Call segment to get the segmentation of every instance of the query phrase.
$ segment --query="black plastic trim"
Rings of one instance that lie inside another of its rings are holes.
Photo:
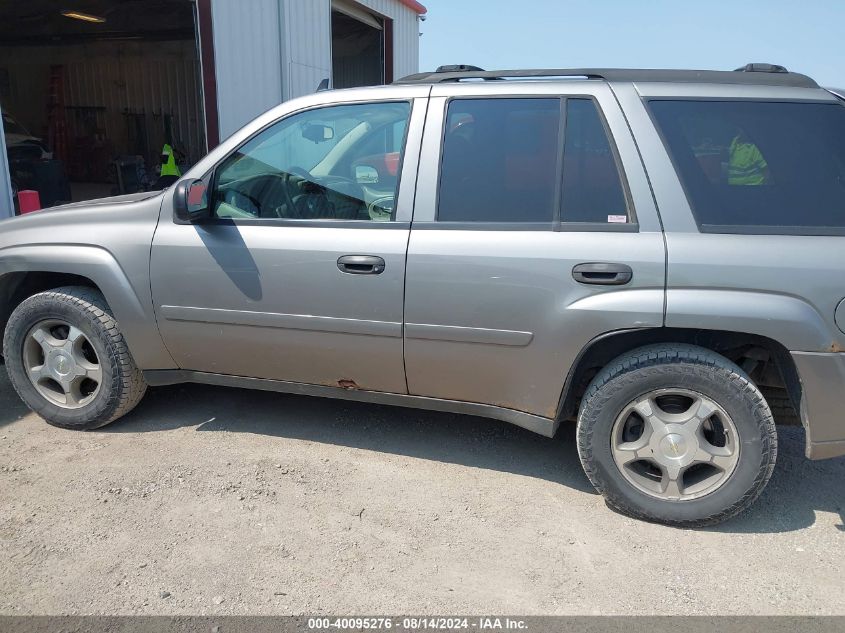
[[[767,235],[806,236],[845,236],[845,227],[812,227],[746,226],[718,225],[702,224],[698,226],[701,233],[710,234]]]
[[[815,80],[803,74],[788,72],[760,72],[697,70],[647,69],[579,68],[568,69],[529,69],[509,70],[419,73],[405,77],[393,83],[396,84],[432,84],[454,82],[470,79],[526,79],[549,78],[583,78],[619,82],[711,83],[720,84],[758,85],[815,88],[819,87]]]
[[[329,228],[407,230],[411,227],[411,222],[381,222],[362,220],[338,220],[334,219],[324,220],[312,220],[278,219],[271,218],[263,219],[249,219],[209,218],[193,224],[200,226],[253,226],[276,227],[307,228]]]

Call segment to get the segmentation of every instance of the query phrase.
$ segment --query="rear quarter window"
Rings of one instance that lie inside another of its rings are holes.
[[[713,232],[821,234],[845,232],[845,107],[836,103],[737,101],[652,100],[648,105],[677,171],[701,230]]]

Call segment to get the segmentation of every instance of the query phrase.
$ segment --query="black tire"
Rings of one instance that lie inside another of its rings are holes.
[[[99,428],[113,422],[133,409],[142,398],[146,390],[146,384],[140,371],[136,366],[117,324],[103,296],[96,290],[86,287],[63,287],[33,295],[21,303],[10,316],[3,340],[4,355],[11,383],[23,401],[49,424],[65,429],[88,430]],[[99,390],[90,402],[81,408],[67,409],[51,402],[38,391],[28,377],[24,362],[24,343],[30,331],[39,323],[51,319],[58,319],[81,330],[96,353],[102,372],[102,379]]]
[[[637,349],[614,360],[593,379],[582,400],[577,425],[578,453],[587,476],[611,508],[635,518],[681,527],[697,527],[715,524],[735,516],[750,506],[764,489],[774,469],[777,452],[776,427],[770,410],[760,391],[737,365],[716,353],[696,346],[683,344],[658,344]],[[741,449],[735,468],[722,484],[712,492],[698,498],[686,500],[663,499],[644,493],[627,480],[615,463],[611,447],[611,431],[615,421],[630,403],[652,391],[673,388],[692,390],[713,400],[732,417]]]

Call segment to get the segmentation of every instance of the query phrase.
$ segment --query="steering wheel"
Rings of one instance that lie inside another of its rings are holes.
[[[301,167],[297,166],[293,166],[286,170],[286,174],[291,175],[297,176],[306,180],[308,180],[313,182],[313,178],[309,171]]]
[[[254,206],[256,215],[261,216],[261,204],[257,199],[250,195],[240,191],[230,189],[225,192],[223,196],[223,202],[239,210],[240,207],[237,200],[239,197],[247,200]],[[249,210],[243,209],[244,212]]]

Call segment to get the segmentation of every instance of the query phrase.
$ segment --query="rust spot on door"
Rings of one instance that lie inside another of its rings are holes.
[[[338,386],[344,389],[349,390],[357,390],[360,388],[355,381],[350,379],[342,379],[338,381]]]

